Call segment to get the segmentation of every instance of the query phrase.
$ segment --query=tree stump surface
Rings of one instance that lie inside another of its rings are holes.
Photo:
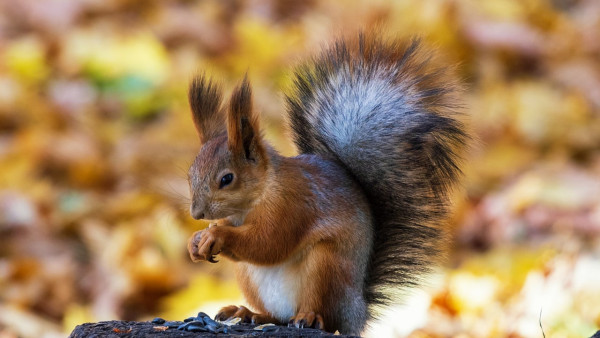
[[[174,327],[165,330],[156,328],[164,326],[151,322],[118,321],[106,321],[95,323],[85,323],[77,326],[68,337],[73,338],[99,338],[103,337],[112,338],[135,337],[336,337],[340,338],[357,336],[340,335],[336,335],[316,329],[305,328],[301,329],[284,326],[276,326],[277,331],[264,332],[261,330],[253,330],[258,325],[246,324],[234,325],[240,334],[201,332],[192,332],[178,329]],[[600,331],[598,331],[589,338],[600,338]]]
[[[170,327],[148,321],[147,322],[125,321],[105,321],[94,323],[85,323],[77,326],[68,337],[73,338],[83,338],[81,337],[94,338],[107,337],[111,338],[134,337],[244,337],[354,337],[356,336],[338,335],[315,329],[307,328],[297,328],[277,325],[273,327],[269,327],[268,331],[254,330],[259,325],[251,324],[238,324],[228,327],[233,329],[237,333],[232,333],[192,332],[180,329],[174,326]],[[178,322],[180,327],[185,322]],[[176,323],[174,322],[165,322],[168,323]]]

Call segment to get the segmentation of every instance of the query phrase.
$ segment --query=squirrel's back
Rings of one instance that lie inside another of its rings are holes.
[[[449,211],[448,193],[461,177],[459,162],[467,136],[462,123],[457,119],[459,87],[447,67],[438,67],[429,59],[433,56],[416,41],[386,41],[374,35],[360,34],[357,40],[338,40],[319,55],[297,69],[293,88],[287,99],[289,117],[295,143],[301,153],[316,154],[334,159],[344,166],[359,183],[368,198],[373,213],[375,238],[365,283],[365,298],[370,305],[386,305],[393,301],[394,291],[404,287],[417,285],[424,274],[430,271],[444,251],[445,224]]]

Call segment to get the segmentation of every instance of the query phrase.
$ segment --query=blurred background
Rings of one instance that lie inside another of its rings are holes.
[[[158,316],[180,320],[201,310],[213,315],[219,306],[244,303],[228,262],[192,265],[186,252],[187,237],[208,224],[190,219],[186,173],[199,147],[187,104],[186,90],[191,76],[201,70],[221,80],[228,92],[248,70],[267,138],[284,154],[295,154],[283,125],[282,89],[289,85],[292,67],[338,34],[376,25],[397,36],[419,35],[451,64],[458,64],[466,86],[466,119],[479,141],[467,162],[465,188],[457,194],[453,230],[453,250],[447,262],[422,290],[407,292],[406,306],[392,309],[365,334],[375,337],[543,337],[588,337],[600,327],[600,23],[600,0],[423,0],[419,1],[229,0],[170,0],[156,1],[112,0],[0,0],[0,337],[65,337],[78,323],[114,319],[145,320]]]

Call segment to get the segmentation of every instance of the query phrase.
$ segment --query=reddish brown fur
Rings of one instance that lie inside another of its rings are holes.
[[[259,296],[258,292],[257,287],[248,275],[248,272],[245,265],[239,265],[239,263],[236,267],[236,278],[239,285],[244,285],[243,292],[246,299],[251,306],[261,313],[267,313],[263,303]]]
[[[302,173],[303,169],[317,178],[328,176],[305,162],[303,158],[284,158],[271,151],[271,162],[278,162],[277,175],[273,175],[274,171],[260,173],[264,181],[269,182],[268,192],[263,198],[246,216],[243,226],[238,227],[228,226],[228,221],[219,221],[219,225],[205,230],[199,233],[204,238],[213,238],[220,241],[209,254],[220,254],[233,260],[247,262],[258,265],[271,265],[281,263],[311,248],[305,255],[305,264],[298,268],[298,276],[309,276],[310,280],[302,284],[310,286],[302,291],[303,297],[298,309],[298,314],[314,312],[322,316],[325,324],[325,329],[334,330],[339,324],[336,318],[336,302],[341,298],[344,287],[350,286],[353,261],[341,253],[357,244],[361,239],[345,224],[330,224],[325,228],[319,228],[318,218],[325,218],[314,204],[316,198],[309,188],[312,184],[321,186],[328,184],[336,186],[342,182],[329,182],[325,179],[321,182],[308,182]],[[248,301],[259,313],[268,314],[244,266],[237,268],[238,283],[241,287]],[[354,209],[332,200],[337,220],[350,220],[353,216],[350,212]],[[366,205],[355,205],[361,210]],[[198,253],[195,248],[191,250],[194,254]],[[207,259],[208,255],[204,257],[193,257]]]
[[[209,260],[218,254],[236,261],[262,266],[274,266],[288,262],[292,274],[302,286],[301,296],[298,300],[295,322],[306,321],[306,325],[324,325],[325,329],[333,331],[341,326],[340,305],[345,295],[344,290],[362,285],[364,274],[355,269],[355,248],[366,248],[365,257],[370,246],[370,211],[367,203],[358,187],[340,166],[331,161],[310,155],[286,158],[264,145],[261,139],[256,116],[252,111],[249,86],[246,80],[233,92],[227,117],[227,136],[221,134],[206,142],[190,170],[193,198],[192,213],[201,214],[210,219],[219,219],[217,225],[195,233],[189,244],[190,255],[194,261]],[[237,268],[238,281],[248,301],[261,315],[251,314],[242,309],[243,314],[258,320],[273,320],[273,314],[269,313],[248,270],[250,266],[246,264]],[[229,186],[219,188],[220,176],[230,172],[236,177]],[[223,308],[219,315],[227,316],[235,312],[233,307]],[[288,319],[275,316],[279,321]]]

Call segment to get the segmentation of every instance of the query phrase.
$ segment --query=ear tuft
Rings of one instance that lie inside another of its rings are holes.
[[[211,80],[206,78],[204,74],[200,74],[193,79],[190,85],[188,94],[189,102],[192,112],[193,120],[202,144],[224,132],[226,130],[224,118],[221,108],[222,95],[220,86]]]
[[[229,148],[234,152],[243,154],[247,160],[255,160],[260,157],[263,157],[264,152],[260,138],[258,116],[253,112],[252,105],[252,95],[250,85],[246,75],[240,85],[235,88],[231,96],[229,112],[227,119],[228,137]]]

